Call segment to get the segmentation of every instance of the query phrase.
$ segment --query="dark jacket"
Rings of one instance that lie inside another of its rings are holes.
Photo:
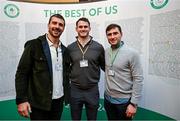
[[[50,51],[48,43],[46,39],[46,35],[42,35],[44,36],[41,36],[36,39],[26,42],[24,51],[21,57],[17,70],[15,78],[16,96],[16,104],[20,104],[20,103],[28,101],[32,106],[43,110],[50,110],[51,106],[52,98],[52,89],[53,85],[52,76],[52,65]],[[63,78],[64,94],[65,104],[69,103],[69,85],[67,69],[68,66],[65,61],[68,56],[66,49],[66,48],[62,43],[61,45],[63,60]]]

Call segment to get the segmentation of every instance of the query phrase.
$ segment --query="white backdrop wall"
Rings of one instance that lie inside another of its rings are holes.
[[[124,42],[130,46],[138,50],[141,55],[142,62],[144,70],[144,80],[143,95],[140,104],[141,107],[160,113],[175,119],[180,119],[180,100],[179,96],[180,92],[180,28],[180,0],[110,0],[106,1],[82,4],[44,4],[16,2],[1,0],[0,3],[0,58],[0,100],[15,99],[15,92],[14,81],[15,73],[21,53],[22,55],[24,43],[28,40],[32,39],[47,32],[47,23],[50,16],[55,13],[60,13],[66,18],[66,29],[62,36],[61,40],[66,46],[75,40],[76,33],[75,30],[75,23],[78,18],[83,17],[87,17],[91,22],[91,27],[92,29],[91,34],[95,40],[101,43],[106,49],[109,45],[105,35],[105,29],[108,24],[112,23],[116,23],[122,26],[122,30],[124,35],[123,38]],[[104,73],[103,71],[99,85],[100,86],[101,98],[103,98],[104,84]]]

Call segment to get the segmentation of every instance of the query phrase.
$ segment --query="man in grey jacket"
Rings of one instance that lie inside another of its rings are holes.
[[[139,99],[140,101],[142,87],[143,83],[143,72],[140,61],[140,58],[137,52],[133,49],[126,46],[122,40],[121,42],[122,34],[121,28],[119,25],[115,24],[110,24],[106,29],[106,34],[108,41],[111,46],[111,47],[106,49],[105,54],[105,60],[106,64],[105,73],[106,80],[105,85],[105,91],[104,104],[108,119],[109,120],[131,120],[135,114],[137,110],[137,106]]]

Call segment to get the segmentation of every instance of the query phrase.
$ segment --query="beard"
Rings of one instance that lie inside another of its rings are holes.
[[[53,27],[50,31],[49,29],[49,34],[53,37],[55,38],[59,38],[62,33],[63,32],[59,29],[55,28],[53,30]]]

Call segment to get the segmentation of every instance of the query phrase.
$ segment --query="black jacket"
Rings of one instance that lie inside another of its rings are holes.
[[[16,96],[16,104],[17,104],[28,101],[32,106],[43,110],[50,110],[51,106],[52,96],[52,84],[53,86],[52,77],[52,65],[50,51],[48,43],[46,39],[46,35],[42,35],[44,36],[41,36],[36,39],[26,42],[24,51],[21,57],[17,70],[15,78]],[[68,58],[68,54],[67,53],[66,48],[62,43],[61,45],[63,60],[63,78],[64,94],[65,104],[69,103],[69,88],[68,73],[67,69],[68,65],[66,63],[66,58]]]

